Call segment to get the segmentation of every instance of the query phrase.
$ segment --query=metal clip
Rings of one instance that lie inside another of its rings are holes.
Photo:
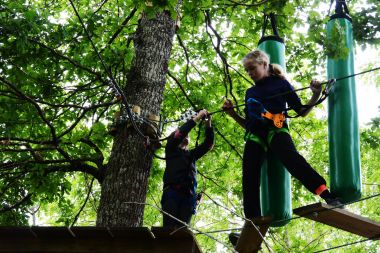
[[[332,88],[336,82],[336,79],[332,79],[328,80],[328,81],[324,90],[324,94],[326,95],[330,95],[329,94]]]

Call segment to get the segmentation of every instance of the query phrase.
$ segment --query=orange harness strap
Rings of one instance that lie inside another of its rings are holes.
[[[315,194],[320,196],[323,191],[327,190],[327,189],[326,185],[322,184],[324,185],[320,185],[315,191]]]
[[[275,126],[278,128],[282,128],[284,122],[286,118],[284,114],[282,113],[273,114],[267,111],[266,111],[262,113],[262,116],[273,121]]]

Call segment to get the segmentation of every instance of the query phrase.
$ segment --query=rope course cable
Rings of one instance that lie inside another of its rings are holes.
[[[318,101],[313,104],[309,105],[303,105],[304,110],[308,110],[310,108],[322,103],[328,96],[334,84],[338,81],[367,73],[378,70],[380,69],[380,66],[369,70],[346,76],[335,79],[331,79],[327,81],[321,83],[321,85],[326,85],[324,91],[323,89],[322,95],[318,100]],[[163,122],[164,124],[168,123],[172,123],[182,121],[186,118],[189,119],[189,115],[196,115],[191,111],[186,111],[180,118],[173,120],[169,120],[165,119]],[[298,89],[276,94],[271,96],[264,99],[270,99],[303,90],[310,88],[308,87],[303,87]],[[211,115],[225,111],[224,109],[220,109],[209,113]],[[154,157],[162,160],[166,160],[166,158],[161,157],[157,155],[153,152]],[[232,107],[237,108],[243,106],[245,106],[249,103],[244,103]],[[188,97],[187,98],[190,103],[195,109],[197,111],[199,111]],[[288,118],[295,118],[301,116],[301,114],[297,114],[296,116],[291,116],[287,115]],[[160,141],[166,140],[170,136],[160,139]],[[149,120],[145,119],[148,123],[155,120]],[[286,111],[291,110],[290,106]],[[178,84],[179,81],[175,79]],[[184,90],[180,85],[182,91]],[[160,121],[154,121],[157,122],[162,122]],[[198,140],[199,132],[197,138]],[[241,155],[240,156],[242,159]]]
[[[335,249],[342,248],[348,246],[350,246],[356,244],[361,243],[372,240],[380,238],[380,234],[379,236],[374,237],[361,240],[345,244],[337,246],[322,250],[312,252],[315,253],[317,253],[329,251]]]
[[[270,252],[272,252],[272,251],[269,245],[260,231],[257,225],[255,224],[250,220],[238,214],[234,211],[222,205],[217,202],[207,194],[204,191],[204,195],[205,195],[215,204],[226,210],[234,215],[239,217],[245,221],[250,222],[251,224],[255,229],[258,233],[259,235],[262,239],[264,243]],[[242,229],[241,227],[240,230]],[[208,231],[207,233],[209,233]]]
[[[106,72],[110,80],[109,85],[116,95],[120,97],[125,107],[128,116],[131,120],[132,125],[137,133],[149,141],[158,142],[168,140],[169,136],[162,138],[151,138],[144,134],[139,128],[136,123],[136,117],[131,111],[129,102],[128,102],[124,93],[118,85],[112,74],[111,70],[107,67],[96,47],[74,4],[73,4],[72,0],[69,0],[71,5],[83,28],[90,42],[92,47],[101,63],[102,66]],[[137,117],[141,120],[148,125],[152,126],[152,122],[163,123],[163,124],[177,122],[183,120],[183,118],[178,119],[174,120],[153,120],[138,116]],[[339,81],[348,78],[367,73],[378,70],[380,69],[379,67],[373,69],[354,74],[347,76],[334,79],[335,81]],[[303,90],[310,88],[308,87],[301,88],[286,92],[277,94],[264,99],[271,99],[276,97]],[[304,107],[306,110],[323,102],[327,97],[329,93],[325,93],[315,104],[309,105],[305,105]],[[209,113],[211,115],[221,112],[224,112],[224,110],[219,110]],[[234,106],[233,108],[237,108],[246,105],[246,103]],[[298,114],[295,116],[287,116],[290,118],[294,118],[302,115]],[[332,80],[330,80],[321,84],[330,84]],[[287,108],[286,111],[293,109],[291,108]]]
[[[327,211],[335,209],[340,208],[343,206],[351,205],[352,204],[363,201],[380,196],[380,193],[376,193],[376,194],[361,198],[361,199],[353,201],[348,202],[342,205],[330,207],[323,210],[321,212]],[[220,230],[208,231],[208,233],[212,233],[227,232],[235,230],[240,230],[243,228],[233,228],[229,229],[224,229]],[[302,216],[295,216],[297,217],[293,217],[286,219],[277,220],[276,222],[282,222],[294,220],[302,218],[306,218]],[[234,214],[236,213],[230,210],[226,207],[223,207],[227,210]]]
[[[149,203],[135,202],[122,202],[125,204],[131,204],[148,206],[152,207],[162,213],[177,221],[183,225],[183,226],[172,232],[172,234],[174,234],[178,231],[183,228],[187,228],[197,232],[197,234],[202,234],[219,243],[225,247],[233,251],[233,252],[237,252],[236,250],[231,247],[231,246],[226,244],[213,236],[209,235],[208,232],[204,232],[196,228],[192,227],[188,224],[177,218],[169,213],[166,212],[162,209],[157,206],[154,205]]]
[[[309,108],[317,105],[321,103],[327,98],[328,94],[328,93],[331,89],[333,84],[339,81],[349,78],[364,74],[375,71],[380,70],[380,66],[372,69],[364,71],[343,77],[335,78],[329,80],[321,83],[321,85],[326,85],[325,92],[326,93],[324,97],[320,98],[317,102],[311,105],[304,106],[304,108],[308,109]],[[305,87],[304,87],[284,92],[276,94],[275,95],[264,98],[264,100],[272,99],[277,97],[282,96],[304,90],[309,89],[309,86]],[[225,110],[221,109],[208,113],[211,115],[221,112],[225,112],[223,111]],[[231,108],[236,108],[240,107],[248,105],[246,104],[248,103],[243,103],[234,106]],[[291,116],[292,118],[300,116],[301,115],[296,115],[298,116]],[[293,109],[291,108],[287,108],[286,111]]]
[[[321,252],[330,251],[330,250],[344,247],[364,242],[377,239],[380,238],[380,235],[378,235],[373,237],[353,242],[341,245],[326,249],[318,251],[313,252],[313,253],[317,253]],[[240,226],[239,228],[223,229],[219,230],[207,231],[207,234],[218,233],[235,231],[239,231],[243,229]],[[344,205],[348,205],[366,200],[376,197],[380,196],[380,193],[376,194],[361,198],[361,199],[349,202]],[[237,213],[233,211],[216,202],[206,194],[214,203],[235,215],[240,216],[236,214]],[[302,218],[306,218],[301,216],[296,216],[298,217],[293,217],[288,219],[284,219],[277,222],[288,221]],[[325,208],[327,209],[321,212],[331,210],[342,207],[340,206],[336,206],[329,208]]]
[[[121,97],[127,113],[131,120],[133,126],[137,133],[146,138],[148,137],[143,133],[141,131],[136,124],[135,119],[130,109],[130,105],[125,95],[119,86],[114,78],[110,69],[106,65],[98,51],[94,43],[75,6],[71,0],[70,0],[70,4],[71,4],[75,13],[79,20],[92,46],[108,76],[110,80],[109,84],[111,88],[116,94],[116,95]],[[234,230],[240,230],[241,228],[212,231],[206,233],[193,228],[192,229],[204,234],[228,248],[231,248],[210,235],[207,234],[211,233],[222,232]],[[342,80],[348,78],[378,70],[380,69],[380,67],[365,71],[351,75],[335,79],[334,82]],[[265,99],[271,99],[276,97],[303,90],[310,88],[308,87],[304,87],[302,88],[293,90],[288,92],[277,94]],[[321,252],[346,246],[352,245],[356,243],[365,242],[371,239],[367,239],[339,246],[316,252]],[[162,209],[147,203],[127,202],[131,204],[136,204],[149,205],[154,207],[166,214],[179,221],[179,220],[169,214],[165,213]],[[312,107],[317,105],[321,103],[328,95],[327,91],[316,103],[312,105],[308,105],[308,107]],[[348,203],[346,205],[366,200],[367,199],[379,196],[380,194],[376,194],[359,200]],[[168,123],[177,122],[183,119],[179,119],[175,120],[165,120],[164,123]],[[149,120],[143,117],[144,122],[150,124],[153,120]],[[208,114],[212,115],[223,111],[225,110],[218,110]],[[167,139],[167,137],[160,139],[152,139],[152,141],[162,141]],[[291,218],[282,220],[280,221],[284,221],[296,219],[302,217],[293,217]],[[234,108],[240,107],[246,105],[246,103],[234,106]],[[328,81],[321,84],[327,84],[331,83],[331,80]],[[338,208],[339,207],[333,207],[326,210]],[[186,226],[190,228],[187,224],[182,222]],[[228,209],[227,209],[229,212],[234,212]]]

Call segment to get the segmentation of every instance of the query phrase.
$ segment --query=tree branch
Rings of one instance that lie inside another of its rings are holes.
[[[1,213],[5,212],[10,211],[17,208],[26,202],[29,201],[32,195],[33,194],[27,194],[27,195],[17,202],[11,206],[4,206],[1,210],[0,208],[0,213]]]
[[[12,83],[7,80],[2,76],[0,76],[0,81],[7,85],[8,86],[17,93],[19,97],[31,103],[36,109],[39,115],[43,121],[47,124],[50,129],[52,137],[52,139],[54,143],[58,143],[58,139],[56,135],[56,131],[54,127],[49,120],[46,119],[44,113],[38,103],[34,101],[34,100],[27,96],[21,91]]]
[[[188,80],[189,64],[190,63],[189,56],[187,50],[187,49],[183,43],[183,42],[180,36],[178,35],[180,34],[176,34],[180,45],[183,49],[185,54],[187,65],[186,63],[185,77],[187,82]]]
[[[230,86],[229,92],[236,104],[238,103],[236,98],[234,94],[233,93],[233,85],[231,77],[229,70],[229,65],[226,58],[220,49],[222,39],[221,37],[211,24],[211,18],[208,10],[205,11],[206,27],[206,31],[209,36],[211,40],[212,45],[214,48],[217,54],[221,59],[223,63],[224,68],[223,69],[224,75],[228,82]],[[212,41],[212,39],[211,34],[207,31],[207,27],[209,27],[217,38],[217,45],[216,47]],[[228,92],[227,85],[224,83],[226,90],[225,96],[228,97],[227,94]]]
[[[83,163],[77,163],[76,166],[69,165],[63,166],[52,166],[47,168],[46,172],[47,174],[55,172],[82,172],[91,175],[95,178],[100,182],[101,182],[102,178],[101,179],[101,174],[99,169],[90,165]]]
[[[121,25],[108,42],[106,46],[106,47],[112,44],[113,42],[118,36],[124,28],[132,18],[136,12],[137,10],[136,6],[122,23]],[[104,51],[105,49],[104,47],[100,52]]]
[[[88,201],[92,191],[93,184],[95,177],[93,177],[90,184],[86,198],[83,204],[78,212],[74,218],[74,219],[70,227],[74,226],[78,219],[80,215],[80,214],[83,210]]]
[[[102,152],[98,146],[93,142],[89,139],[87,138],[87,139],[82,138],[82,139],[78,140],[86,144],[94,149],[98,156],[98,160],[97,164],[100,170],[102,166],[103,167],[104,156]]]
[[[183,93],[187,100],[196,111],[197,109],[197,107],[192,101],[186,93],[183,87],[177,78],[176,78],[171,74],[172,73],[168,71],[168,75],[174,80],[179,87]]]
[[[53,53],[55,55],[69,62],[76,67],[80,69],[84,70],[89,73],[96,76],[100,81],[101,79],[101,73],[99,73],[93,70],[78,63],[72,59],[66,56],[52,48],[37,40],[33,39],[29,39],[29,41],[30,41],[37,44]]]

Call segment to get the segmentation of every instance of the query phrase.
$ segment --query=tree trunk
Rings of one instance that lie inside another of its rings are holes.
[[[144,205],[138,204],[131,204],[127,202],[145,203],[146,197],[148,180],[152,161],[152,156],[144,146],[144,138],[137,133],[132,127],[127,128],[120,129],[115,137],[112,150],[105,177],[102,183],[102,189],[99,209],[97,215],[97,226],[120,227],[118,226],[133,227],[141,226],[143,221]],[[140,106],[142,113],[149,112],[158,115],[160,111],[167,71],[175,28],[175,23],[167,12],[157,13],[155,20],[143,16],[140,21],[134,39],[135,56],[131,67],[127,86],[125,89],[125,94],[129,103]]]

